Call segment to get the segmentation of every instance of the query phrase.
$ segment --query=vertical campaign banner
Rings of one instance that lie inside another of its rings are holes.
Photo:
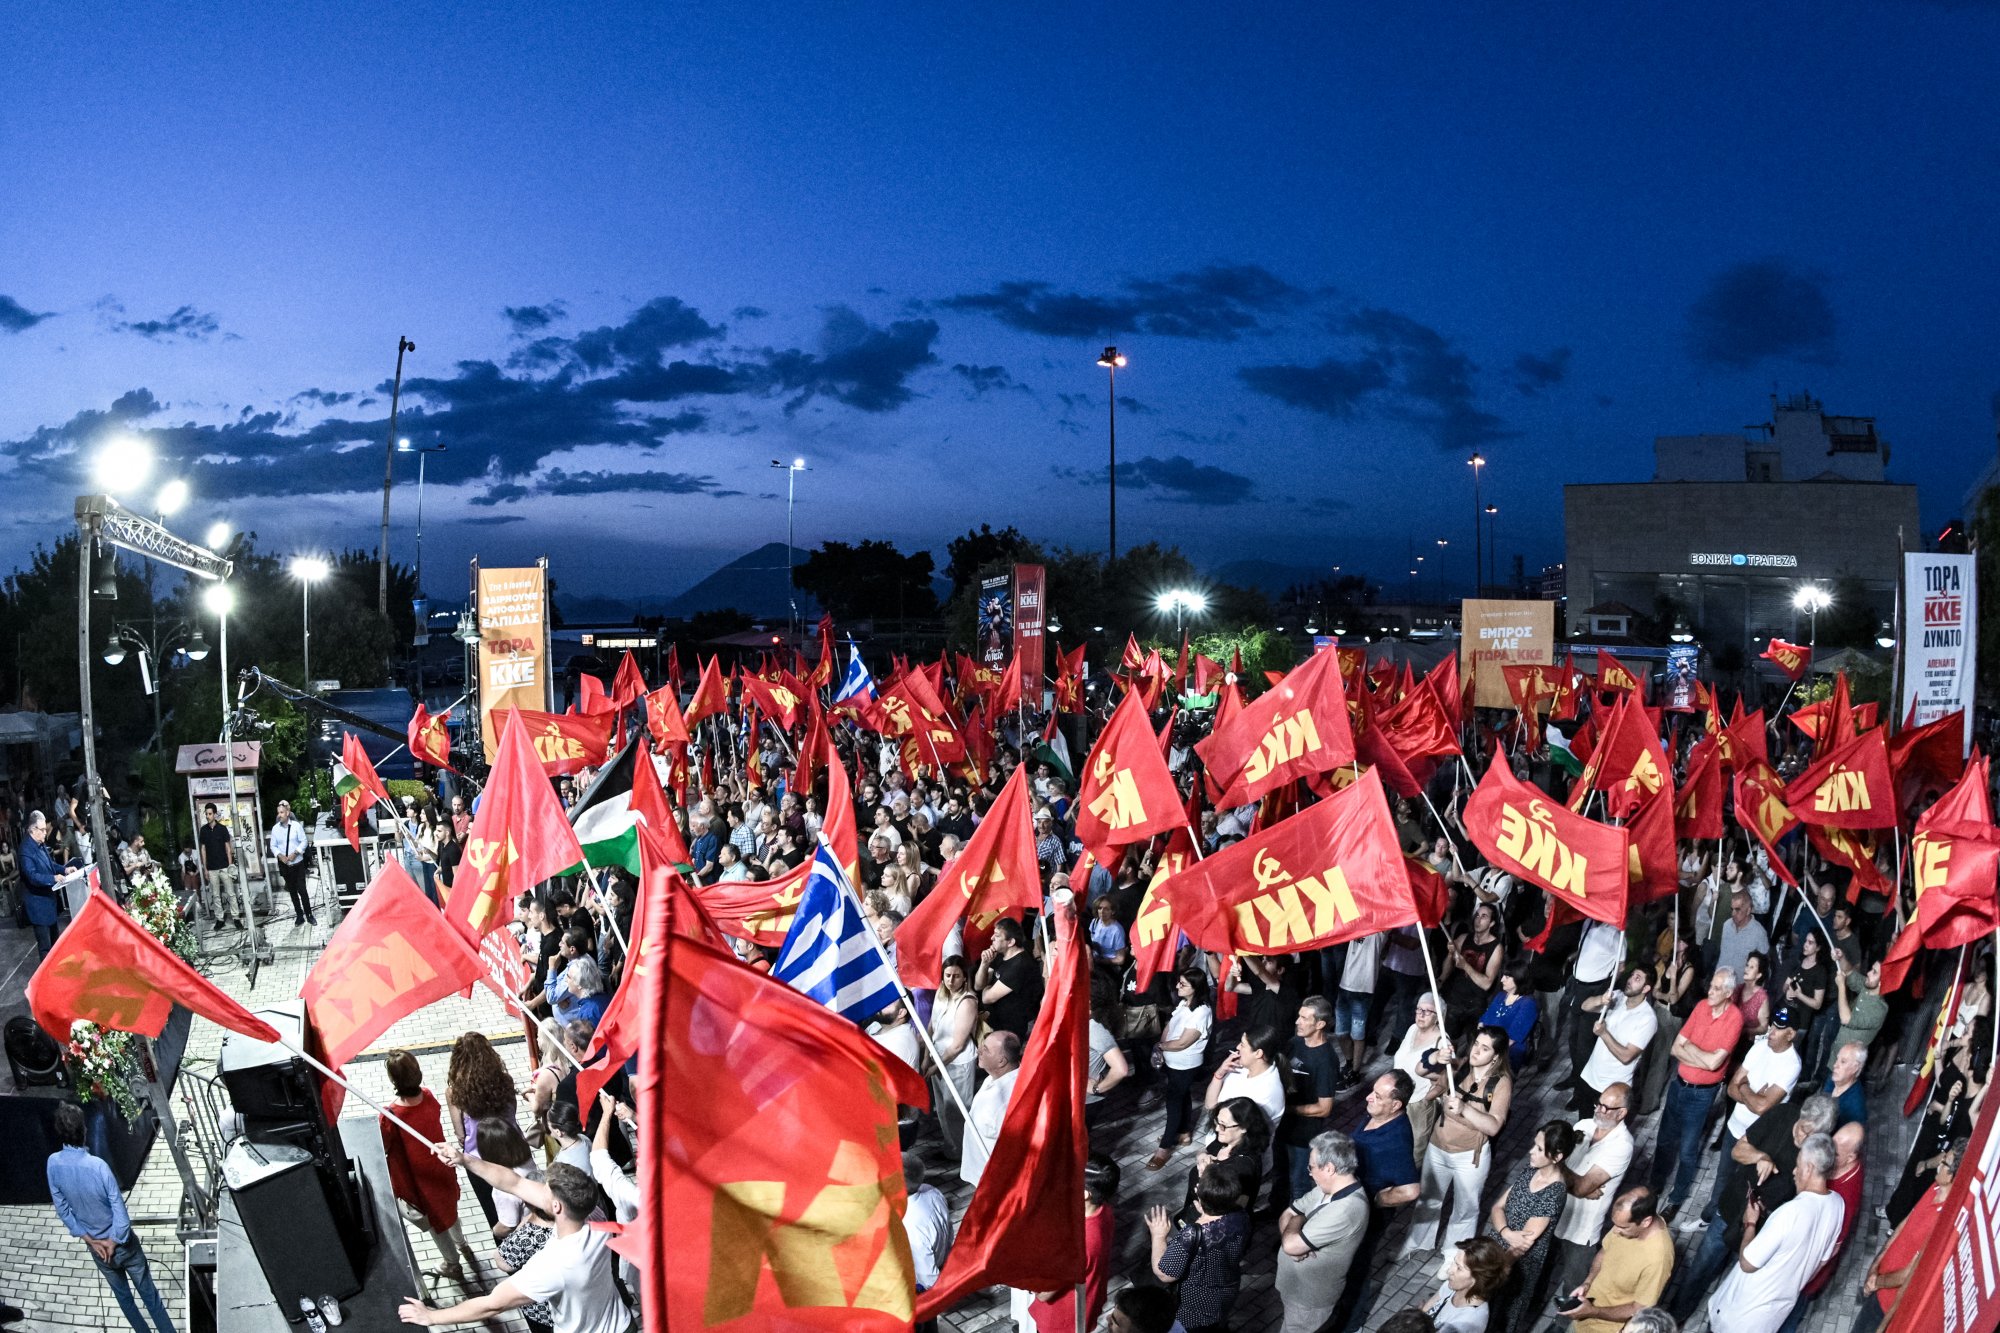
[[[479,630],[479,700],[485,755],[490,764],[495,756],[498,741],[494,718],[510,707],[542,712],[551,711],[546,570],[545,563],[529,568],[497,569],[476,568],[476,593]]]
[[[1512,709],[1515,705],[1500,667],[1507,666],[1552,665],[1555,641],[1554,602],[1479,599],[1462,601],[1461,675],[1470,675],[1475,684],[1474,706]]]
[[[1668,647],[1665,675],[1665,684],[1660,701],[1667,711],[1694,712],[1697,706],[1696,689],[1700,648],[1693,644],[1676,644]]]
[[[981,582],[977,613],[977,634],[980,664],[997,671],[1004,668],[1013,648],[1014,612],[1012,591],[1013,581],[1011,573],[987,578]]]
[[[1040,707],[1044,691],[1046,599],[1045,568],[1038,564],[1017,564],[1014,568],[1014,649],[1019,660],[1023,693],[1036,707]]]
[[[1903,655],[1903,686],[1899,712],[1914,725],[1922,726],[1962,709],[1965,727],[1964,744],[1967,754],[1971,745],[1976,669],[1976,556],[1905,553],[1904,622],[1899,631]]]

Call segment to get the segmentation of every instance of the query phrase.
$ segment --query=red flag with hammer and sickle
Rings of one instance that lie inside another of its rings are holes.
[[[1624,829],[1611,827],[1572,813],[1545,793],[1514,778],[1503,757],[1496,758],[1464,808],[1463,823],[1468,836],[1493,864],[1546,890],[1553,899],[1592,919],[1623,926],[1628,890],[1628,835]]]
[[[953,927],[964,917],[977,929],[987,929],[1001,916],[1042,907],[1038,860],[1027,791],[1027,765],[1019,765],[958,856],[943,869],[933,890],[895,931],[898,973],[909,986],[934,988],[939,984],[943,946]]]
[[[1127,691],[1083,766],[1076,802],[1076,836],[1101,859],[1112,861],[1116,847],[1149,839],[1181,825],[1185,818],[1174,782],[1137,694]]]
[[[527,724],[511,709],[503,724],[496,759],[468,834],[462,859],[443,907],[444,918],[473,943],[513,920],[515,898],[543,881],[582,866],[585,858],[569,821],[544,772],[529,737]]]

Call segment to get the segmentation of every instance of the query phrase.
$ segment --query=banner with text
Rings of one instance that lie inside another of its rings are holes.
[[[1510,709],[1515,705],[1500,667],[1507,666],[1552,665],[1556,634],[1553,601],[1464,600],[1462,606],[1461,673],[1470,673],[1475,683],[1475,706]]]
[[[545,565],[526,568],[498,569],[476,568],[479,635],[479,703],[485,754],[489,764],[494,759],[498,742],[494,718],[511,706],[543,713],[551,710]]]
[[[1905,554],[1904,621],[1899,634],[1903,653],[1903,690],[1898,714],[1920,727],[1961,709],[1965,720],[1964,750],[1969,754],[1974,710],[1977,608],[1975,555]]]
[[[1884,1327],[1884,1333],[1991,1333],[2000,1322],[2000,1257],[2000,1210],[1994,1203],[2000,1189],[2000,1138],[1996,1138],[1994,1120],[2000,1101],[1988,1100],[1978,1117],[1946,1197],[1942,1213],[1924,1245]],[[1861,1298],[1872,1302],[1878,1298],[1871,1294]]]
[[[1014,629],[1013,580],[1011,575],[1000,575],[982,579],[977,610],[978,663],[997,671],[1005,666],[1014,646]]]
[[[1044,694],[1046,597],[1045,567],[1039,564],[1017,564],[1014,568],[1014,648],[1020,662],[1023,694],[1031,707],[1041,708]]]

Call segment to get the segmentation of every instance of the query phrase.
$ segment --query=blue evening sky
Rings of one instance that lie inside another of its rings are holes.
[[[1932,524],[1957,514],[1961,490],[1992,454],[2000,378],[1998,5],[1860,0],[1805,4],[995,5],[16,5],[0,61],[0,568],[62,531],[91,446],[115,430],[148,434],[195,485],[186,531],[226,515],[282,550],[374,545],[395,339],[408,335],[403,433],[434,444],[424,510],[428,582],[449,596],[467,557],[503,564],[547,553],[566,592],[667,593],[784,531],[783,484],[769,460],[800,455],[799,542],[878,536],[929,549],[982,520],[1081,547],[1104,544],[1105,342],[1119,344],[1120,542],[1175,541],[1208,568],[1245,556],[1372,571],[1400,592],[1407,551],[1450,539],[1447,574],[1468,581],[1472,501],[1466,454],[1482,449],[1504,558],[1560,559],[1560,484],[1649,476],[1652,437],[1767,421],[1771,391],[1811,390],[1834,412],[1875,416]],[[415,468],[398,465],[396,552],[412,554]]]

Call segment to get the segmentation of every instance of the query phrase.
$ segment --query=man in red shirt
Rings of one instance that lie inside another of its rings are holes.
[[[1670,1219],[1690,1194],[1701,1165],[1700,1145],[1709,1112],[1724,1081],[1742,1029],[1743,1014],[1734,1001],[1735,973],[1727,967],[1718,967],[1711,977],[1706,996],[1690,1013],[1670,1049],[1677,1066],[1666,1095],[1648,1181],[1657,1196],[1664,1194],[1669,1175],[1679,1165],[1663,1216]]]
[[[1082,1285],[1086,1299],[1085,1328],[1096,1329],[1105,1304],[1110,1269],[1115,1255],[1115,1216],[1112,1207],[1120,1187],[1121,1169],[1117,1161],[1102,1153],[1092,1153],[1086,1163],[1084,1184],[1085,1273]],[[1028,1308],[1038,1333],[1072,1333],[1078,1326],[1075,1312],[1076,1288],[1038,1293]]]
[[[1849,1333],[1875,1333],[1888,1315],[1892,1313],[1917,1264],[1941,1221],[1963,1146],[1962,1142],[1944,1153],[1937,1167],[1934,1185],[1892,1235],[1866,1275],[1862,1288],[1863,1300]]]

